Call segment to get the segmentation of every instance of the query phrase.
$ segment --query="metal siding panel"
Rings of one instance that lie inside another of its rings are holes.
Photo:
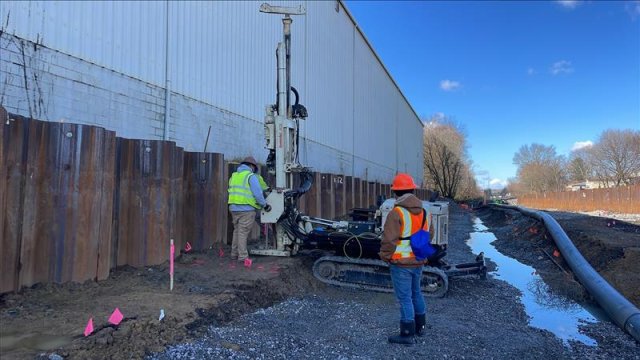
[[[309,93],[306,99],[302,93],[304,103],[311,111],[307,132],[309,139],[343,152],[352,153],[353,123],[353,53],[352,42],[353,26],[347,17],[335,11],[332,2],[314,2],[309,4],[307,19],[309,23],[308,30],[307,67],[308,85]]]
[[[292,83],[299,90],[302,103],[309,109],[310,117],[302,126],[302,134],[311,141],[300,145],[306,148],[323,145],[320,170],[334,165],[336,156],[346,167],[354,154],[358,163],[377,163],[378,176],[387,176],[399,167],[396,159],[410,157],[421,144],[419,125],[415,115],[344,10],[335,11],[335,2],[306,2],[307,16],[293,18]],[[264,107],[275,100],[275,46],[281,39],[282,24],[279,16],[258,13],[260,1],[252,2],[170,2],[170,70],[172,91],[253,120],[251,125],[241,124],[223,119],[203,120],[239,129],[261,129]],[[12,19],[7,31],[34,41],[43,37],[45,45],[164,88],[165,54],[165,2],[1,2],[0,13],[3,17],[10,11]],[[417,134],[411,141],[397,141],[396,133],[406,136]],[[273,3],[294,6],[300,1]],[[303,152],[302,160],[313,155]]]
[[[398,145],[396,141],[396,125],[398,120],[396,116],[396,88],[359,33],[356,37],[356,92],[356,129],[366,129],[366,137],[356,138],[355,155],[362,158],[378,164],[378,178],[390,177],[396,168],[396,153]]]

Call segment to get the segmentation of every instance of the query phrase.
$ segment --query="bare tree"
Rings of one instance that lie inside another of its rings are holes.
[[[640,176],[640,131],[627,129],[628,130],[614,130],[610,129],[603,132],[589,153],[590,164],[596,177],[607,186],[616,186],[627,185],[631,183],[633,179]]]
[[[426,121],[424,133],[424,156],[425,182],[446,197],[458,200],[467,199],[477,196],[477,188],[471,167],[471,163],[468,159],[465,134],[463,129],[449,118],[433,117]]]
[[[507,188],[508,192],[512,195],[517,197],[517,196],[528,193],[528,192],[529,191],[525,190],[524,185],[520,182],[519,178],[515,177],[517,178],[509,178]]]
[[[566,170],[566,161],[564,157],[557,155],[554,146],[547,146],[535,143],[530,145],[523,145],[514,156],[513,163],[518,166],[517,176],[521,191],[528,192],[562,191],[568,182]]]
[[[568,166],[568,176],[570,181],[574,181],[579,182],[585,181],[592,177],[592,171],[590,161],[589,159],[590,155],[591,147],[587,148],[582,148],[572,151],[569,157]]]
[[[546,179],[546,187],[548,191],[552,191],[557,192],[563,191],[569,182],[568,178],[567,167],[567,161],[565,157],[560,155],[551,161],[548,165],[548,175]]]
[[[462,163],[460,158],[450,149],[446,145],[443,141],[435,137],[430,137],[425,140],[425,168],[435,184],[437,190],[444,196],[450,198],[454,198],[460,179],[460,174],[462,170]]]
[[[459,185],[456,196],[456,200],[469,200],[478,198],[480,196],[480,192],[478,190],[478,185],[472,170],[471,169],[472,167],[467,165],[463,167],[460,184]]]
[[[540,144],[534,143],[530,145],[523,145],[514,156],[513,161],[514,165],[523,166],[530,164],[542,164],[553,160],[557,157],[555,147],[553,146],[547,146]]]

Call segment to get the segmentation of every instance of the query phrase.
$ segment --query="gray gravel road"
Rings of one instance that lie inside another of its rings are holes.
[[[328,288],[300,298],[289,299],[275,306],[245,315],[225,327],[211,326],[205,336],[192,343],[176,345],[150,357],[154,359],[415,359],[433,358],[444,359],[640,359],[640,345],[610,322],[591,325],[586,330],[590,336],[598,341],[598,346],[592,347],[576,342],[565,344],[550,332],[527,326],[528,318],[519,299],[519,291],[508,284],[491,276],[486,280],[473,279],[453,280],[446,297],[437,299],[427,299],[427,335],[414,346],[392,345],[387,342],[387,336],[398,332],[399,310],[393,295]],[[450,249],[447,259],[451,262],[471,262],[474,257],[465,243],[472,228],[471,216],[454,208],[450,216]]]

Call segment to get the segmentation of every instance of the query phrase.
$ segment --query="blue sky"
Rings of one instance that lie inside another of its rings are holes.
[[[512,164],[512,157],[522,145],[536,143],[555,146],[559,154],[568,155],[573,147],[582,142],[596,141],[599,134],[606,129],[640,129],[640,1],[505,1],[501,2],[423,1],[406,2],[394,1],[346,1],[347,6],[388,69],[419,116],[427,118],[436,114],[448,115],[466,128],[472,158],[479,183],[483,186],[501,187],[508,178],[515,177],[517,168]]]

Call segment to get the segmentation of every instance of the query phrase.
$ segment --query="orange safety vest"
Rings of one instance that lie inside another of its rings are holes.
[[[415,259],[415,256],[412,251],[409,238],[420,229],[423,220],[423,216],[429,216],[424,211],[417,215],[410,212],[405,208],[397,206],[393,209],[399,213],[402,231],[400,237],[396,243],[396,248],[391,258],[392,260],[407,259]],[[425,219],[423,229],[427,231],[429,230],[429,218]]]

